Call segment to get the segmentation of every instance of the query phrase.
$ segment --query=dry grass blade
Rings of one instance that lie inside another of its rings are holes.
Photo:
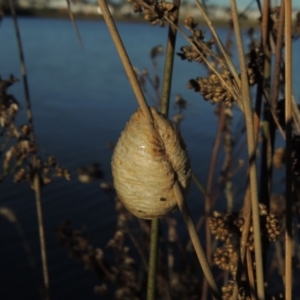
[[[82,40],[77,24],[72,11],[71,6],[70,0],[66,0],[67,3],[69,16],[71,20],[78,39],[80,45],[82,49],[83,50],[84,50],[84,46]]]
[[[292,4],[290,0],[286,0],[285,3],[285,111],[286,133],[286,152],[290,154],[292,153],[292,80],[292,40],[291,42],[292,32],[291,16],[292,10]],[[286,208],[285,227],[286,225],[285,232],[285,300],[292,300],[292,286],[293,282],[292,273],[292,253],[293,255],[292,246],[292,197],[292,159],[291,155],[286,155]]]
[[[48,267],[46,246],[45,239],[45,234],[43,216],[42,205],[41,190],[40,179],[37,168],[37,156],[33,155],[32,159],[33,173],[33,185],[35,193],[36,207],[37,211],[38,223],[39,236],[41,252],[43,275],[44,286],[45,292],[44,299],[50,299],[49,290],[49,274]],[[34,131],[33,124],[33,119],[31,107],[31,102],[29,94],[29,88],[27,79],[27,75],[25,61],[22,44],[19,27],[16,14],[14,5],[13,0],[9,1],[11,13],[13,17],[19,52],[24,87],[26,104],[28,122],[31,127],[30,138],[31,142],[35,141]]]
[[[33,254],[31,246],[26,236],[25,232],[18,219],[15,213],[10,208],[6,207],[0,207],[0,216],[1,216],[14,225],[18,235],[22,244],[23,248],[27,255],[28,262],[32,268],[34,272],[37,272],[37,268],[36,270],[37,265],[36,260]]]
[[[253,119],[253,115],[251,103],[246,65],[240,27],[239,22],[236,1],[231,0],[231,8],[238,49],[238,53],[241,70],[242,86],[242,95],[243,100],[246,123],[248,147],[249,165],[250,186],[251,192],[252,213],[253,221],[254,233],[255,253],[256,269],[257,291],[257,296],[259,300],[265,299],[264,290],[263,264],[262,259],[262,250],[260,234],[260,226],[258,200],[258,195],[257,172],[255,155],[256,151],[256,146],[254,134]]]

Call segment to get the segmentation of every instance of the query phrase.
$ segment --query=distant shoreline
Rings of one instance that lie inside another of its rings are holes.
[[[67,11],[56,10],[44,9],[24,9],[16,8],[16,12],[17,16],[21,17],[40,18],[66,19],[69,19],[69,15]],[[100,15],[85,14],[75,13],[74,16],[76,20],[98,20],[103,21],[103,17]],[[141,17],[115,17],[115,20],[118,22],[143,23],[149,23]],[[243,28],[248,28],[252,27],[256,28],[259,27],[259,21],[251,20],[246,20],[244,19],[240,21]],[[229,20],[212,20],[214,26],[219,27],[229,27]],[[10,11],[7,7],[4,11],[4,16],[11,16]],[[197,23],[201,26],[205,26],[206,24],[204,20],[199,20],[198,18]]]

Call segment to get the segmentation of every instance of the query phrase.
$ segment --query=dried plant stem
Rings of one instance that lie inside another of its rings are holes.
[[[138,252],[141,258],[143,266],[144,267],[146,271],[148,271],[148,267],[146,258],[145,257],[144,253],[141,246],[132,233],[129,227],[125,221],[124,225],[126,232],[134,245]]]
[[[262,202],[268,206],[270,197],[272,182],[273,151],[274,145],[275,126],[270,114],[269,104],[264,103],[264,107],[263,118],[264,118],[263,123],[262,138],[263,136],[262,149],[261,170],[260,174],[265,174],[260,179],[261,184],[260,187],[260,198]],[[262,25],[262,45],[264,57],[263,66],[263,73],[262,84],[265,92],[264,95],[270,100],[270,92],[269,85],[270,87],[271,64],[271,59],[272,59],[269,40],[270,34],[269,35],[270,30],[269,26],[270,22],[270,1],[268,0],[263,2]],[[262,92],[259,89],[258,92]]]
[[[33,115],[32,117],[32,114],[31,103],[30,99],[28,82],[27,77],[27,73],[26,69],[25,60],[22,44],[19,27],[16,14],[13,0],[9,0],[10,6],[10,8],[13,19],[17,41],[21,67],[21,71],[23,79],[23,83],[25,95],[26,111],[28,122],[31,127],[30,134],[30,139],[34,141]]]
[[[205,189],[204,187],[195,174],[192,172],[192,179],[199,191],[204,195],[205,195]]]
[[[282,245],[280,241],[276,241],[275,244],[276,252],[275,252],[277,263],[277,267],[282,278],[283,284],[285,281],[284,275],[285,273],[284,260],[282,254]]]
[[[156,218],[151,221],[150,242],[150,247],[149,264],[148,271],[147,292],[147,300],[155,300],[156,284],[157,262],[158,252],[159,246],[158,248],[159,228],[159,219]]]
[[[239,286],[241,281],[241,276],[245,269],[245,262],[247,250],[247,244],[249,233],[251,222],[252,213],[251,200],[250,189],[249,180],[247,180],[246,192],[245,194],[243,208],[243,219],[244,221],[242,233],[240,240],[240,255],[239,259],[237,272],[236,279],[234,283],[234,286],[232,298],[234,300],[238,299]],[[247,178],[249,178],[249,174],[248,173]]]
[[[264,87],[263,92],[265,101],[268,103],[271,114],[272,114],[273,120],[275,123],[281,135],[284,140],[286,139],[284,130],[283,129],[279,122],[278,118],[276,114],[276,111],[272,108],[269,96],[269,94]]]
[[[251,253],[248,249],[247,251],[247,256],[246,254],[247,262],[247,270],[248,280],[250,288],[251,294],[251,300],[255,300],[256,299],[255,288],[255,281],[253,271],[253,264],[252,260]]]
[[[209,264],[206,257],[202,246],[197,233],[196,229],[185,201],[182,195],[178,182],[176,182],[173,187],[174,194],[179,208],[181,212],[186,225],[192,242],[197,256],[205,277],[211,290],[214,299],[221,299],[220,293],[217,286],[215,281]]]
[[[204,209],[205,219],[205,224],[206,246],[206,253],[209,263],[211,263],[211,253],[212,255],[211,246],[211,233],[208,224],[208,218],[210,211],[212,207],[212,192],[213,180],[216,168],[217,160],[222,140],[223,133],[225,124],[225,103],[221,103],[218,105],[219,113],[217,133],[214,142],[209,169],[207,180],[206,190],[205,195]],[[207,281],[204,281],[202,285],[202,295],[201,299],[207,299]]]
[[[234,66],[232,61],[227,53],[225,48],[216,31],[206,11],[202,5],[198,0],[195,0],[195,2],[197,6],[205,20],[209,28],[213,35],[213,36],[217,43],[226,61],[228,66],[234,77],[234,78],[238,85],[239,88],[241,84],[241,81],[235,67]]]
[[[283,42],[284,24],[284,10],[285,6],[283,1],[281,1],[280,15],[279,18],[278,30],[276,40],[275,56],[274,71],[274,75],[272,85],[271,94],[271,98],[270,102],[272,106],[273,109],[276,109],[278,100],[280,81],[280,77],[282,57],[282,46]]]
[[[169,25],[165,62],[163,79],[162,96],[160,103],[160,109],[163,114],[167,117],[168,116],[170,99],[171,84],[172,82],[173,66],[177,29],[173,26]],[[148,276],[147,297],[148,300],[155,300],[156,282],[156,276],[158,249],[159,227],[160,224],[159,219],[153,219],[151,222],[150,247],[149,268]],[[179,9],[180,4],[180,0],[175,0],[174,3]]]
[[[112,16],[105,0],[97,0],[100,7],[105,21],[117,50],[124,67],[137,100],[142,111],[146,119],[148,119],[151,123],[153,120],[152,115],[147,104],[141,88],[135,73],[132,65],[127,54],[124,46],[120,37]],[[154,219],[151,223],[150,242],[150,252],[148,274],[147,299],[151,300],[155,299],[156,281],[157,262],[158,250],[159,221],[158,219]]]
[[[285,238],[285,300],[292,300],[292,286],[293,282],[292,269],[292,199],[292,159],[291,155],[292,151],[292,43],[291,39],[292,35],[292,26],[291,21],[292,5],[291,0],[286,0],[285,3],[285,111],[286,133],[286,153],[289,155],[286,155],[286,197]]]
[[[103,17],[108,28],[112,38],[121,60],[123,64],[124,68],[129,80],[139,105],[146,119],[152,122],[153,120],[152,115],[148,106],[137,78],[132,65],[130,61],[122,41],[119,34],[112,16],[105,0],[98,0],[98,3],[101,9]]]
[[[32,156],[33,176],[33,186],[35,193],[36,206],[37,210],[38,225],[40,245],[42,264],[43,274],[44,292],[45,292],[44,299],[50,299],[49,290],[49,277],[46,248],[45,235],[42,206],[41,190],[39,174],[37,168],[37,157],[35,154]],[[20,33],[19,27],[15,10],[13,0],[9,1],[11,13],[13,18],[18,47],[20,59],[23,82],[25,94],[26,107],[27,117],[30,128],[30,141],[34,143],[35,141],[31,103],[29,92],[29,88],[27,78],[27,74],[24,55]]]
[[[251,202],[250,187],[248,182],[247,187],[244,201],[243,210],[243,216],[244,222],[242,234],[240,244],[240,250],[241,260],[242,264],[244,264],[246,251],[246,244],[248,239],[252,213],[251,214],[252,209],[251,206]]]
[[[43,273],[45,292],[45,299],[50,299],[49,282],[49,276],[47,258],[46,245],[45,234],[43,216],[42,201],[40,184],[40,180],[39,175],[37,169],[34,173],[34,179],[33,185],[35,192],[36,205],[38,221],[38,227],[40,243],[41,250],[41,254],[43,269]],[[36,161],[36,158],[33,159]]]
[[[234,284],[233,296],[233,300],[236,300],[238,296],[238,289],[241,279],[240,273],[241,274],[245,266],[245,260],[247,247],[247,243],[251,222],[252,216],[251,197],[250,193],[249,176],[249,171],[247,174],[247,179],[246,190],[244,198],[243,211],[243,218],[244,222],[242,234],[240,240],[240,256],[237,273],[236,280]],[[256,147],[258,142],[260,123],[261,105],[262,99],[262,95],[260,94],[261,88],[260,83],[257,88],[257,96],[255,108],[255,113],[253,118],[254,128],[254,132]]]
[[[83,51],[84,49],[84,48],[81,36],[75,19],[71,9],[71,4],[70,0],[66,0],[68,9],[69,16],[72,22],[72,24],[74,28],[77,38],[82,49]]]
[[[242,112],[243,112],[243,107],[241,104],[239,97],[237,97],[238,93],[236,88],[234,86],[234,89],[228,85],[224,79],[221,75],[216,69],[212,63],[203,55],[196,46],[184,32],[167,17],[165,17],[169,24],[171,24],[176,27],[176,28],[187,41],[197,52],[201,57],[201,58],[207,66],[211,72],[217,76],[222,84],[224,85],[231,94],[233,97],[237,102]]]
[[[241,71],[242,85],[242,95],[243,100],[246,123],[248,147],[249,163],[249,172],[251,196],[253,225],[254,229],[254,239],[255,255],[256,269],[257,291],[257,296],[259,300],[265,299],[264,290],[264,283],[263,268],[262,253],[260,223],[259,217],[257,173],[256,162],[256,147],[253,124],[253,115],[249,89],[247,71],[245,61],[244,52],[238,16],[237,7],[235,0],[231,0],[231,9],[238,50],[238,53]]]
[[[169,23],[168,37],[167,41],[166,54],[164,69],[163,82],[162,91],[161,108],[161,112],[166,116],[168,116],[170,97],[171,85],[172,81],[173,69],[173,65],[175,52],[175,48],[177,32],[176,28],[170,24]],[[177,25],[178,15],[180,4],[180,0],[174,0],[173,3],[177,8],[177,13],[176,20],[173,24]]]
[[[300,114],[298,106],[293,95],[292,96],[292,114],[294,122],[295,129],[296,129],[299,135],[300,135]]]
[[[292,97],[292,112],[294,123],[295,128],[297,131],[299,135],[300,133],[300,112],[298,108],[297,104],[293,96]],[[276,114],[273,108],[271,106],[271,111],[273,118],[283,137],[285,140],[285,136],[281,127],[277,119]],[[281,17],[282,19],[282,14],[285,14],[283,10],[282,6],[284,6],[284,1],[282,1],[281,9],[280,13],[279,22],[278,37],[280,34],[280,29],[281,31],[280,25],[281,27],[280,22],[282,22]],[[275,47],[275,43],[273,37],[273,35],[270,36],[271,41],[271,45],[272,51],[276,56],[277,58],[277,51]],[[280,75],[280,79],[281,79],[285,76],[281,73],[284,73],[284,69],[282,67]],[[259,9],[261,12],[261,7],[260,0],[256,0]],[[279,39],[277,37],[276,46],[277,48],[281,47],[278,44]],[[265,100],[269,103],[271,103],[268,98]],[[278,87],[273,85],[274,89]],[[275,74],[275,79],[276,77],[276,72]],[[272,95],[272,100],[273,98],[273,93]],[[281,63],[284,65],[284,62]]]

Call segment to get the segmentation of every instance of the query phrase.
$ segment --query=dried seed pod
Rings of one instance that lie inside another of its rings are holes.
[[[185,197],[190,180],[191,172],[189,160],[185,145],[179,132],[176,127],[153,107],[150,107],[154,121],[152,123],[147,120],[140,109],[135,112],[127,124],[116,145],[112,159],[112,172],[114,179],[114,184],[119,198],[126,208],[132,213],[138,217],[148,219],[163,217],[177,208],[177,204],[173,191],[173,185],[177,180]]]

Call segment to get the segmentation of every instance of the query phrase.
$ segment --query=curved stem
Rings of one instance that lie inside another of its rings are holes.
[[[181,212],[186,225],[197,256],[205,277],[211,290],[214,299],[221,299],[220,293],[217,286],[215,281],[209,264],[202,246],[196,229],[185,201],[182,195],[178,182],[176,182],[173,187],[174,194],[179,208]]]

